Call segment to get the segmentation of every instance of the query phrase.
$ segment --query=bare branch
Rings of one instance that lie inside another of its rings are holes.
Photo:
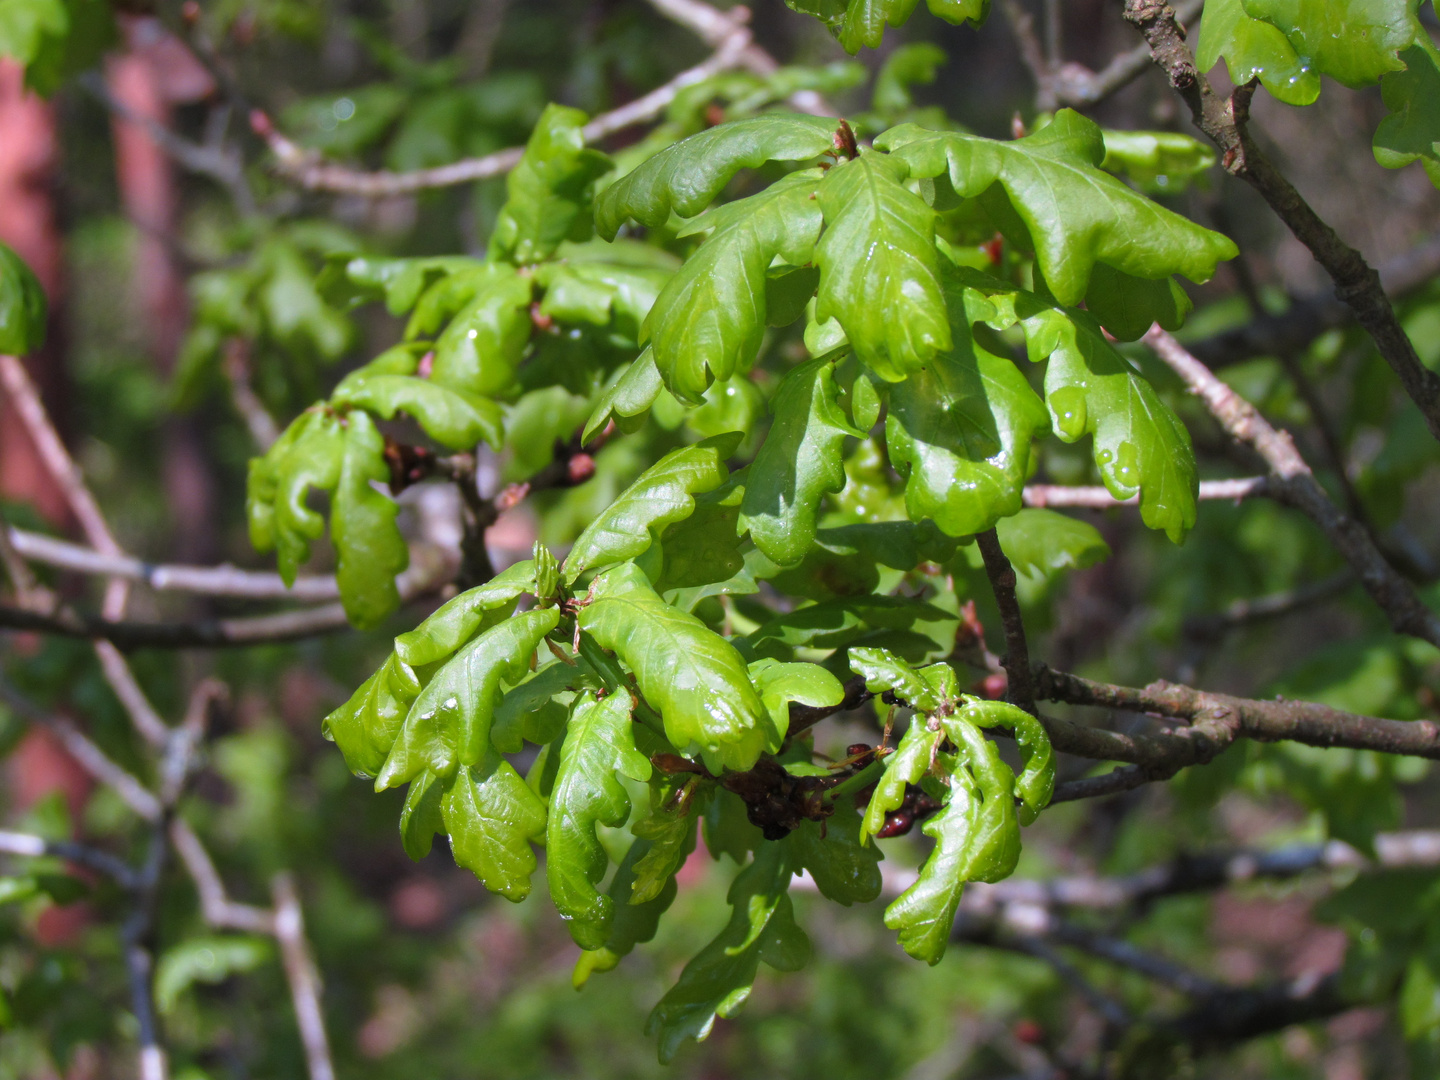
[[[1221,148],[1223,168],[1256,189],[1296,237],[1309,249],[1335,283],[1337,296],[1350,307],[1425,418],[1433,436],[1440,439],[1440,376],[1424,366],[1400,323],[1376,270],[1324,222],[1260,149],[1248,129],[1249,105],[1256,83],[1236,88],[1228,100],[1217,96],[1197,66],[1173,8],[1163,0],[1126,0],[1125,17],[1144,34],[1155,61],[1190,107],[1194,123]]]
[[[1069,507],[1103,509],[1120,506],[1139,505],[1139,495],[1126,499],[1118,499],[1102,486],[1078,486],[1034,484],[1024,486],[1022,497],[1025,505],[1031,507]],[[1200,500],[1238,500],[1268,494],[1269,479],[1264,476],[1212,481],[1201,481],[1197,495]]]
[[[253,125],[275,156],[280,175],[303,188],[378,198],[470,182],[504,174],[516,166],[524,152],[521,146],[437,167],[402,173],[387,171],[366,172],[326,162],[280,134],[263,114],[253,114]],[[581,131],[586,143],[593,143],[621,129],[654,119],[686,88],[738,65],[750,41],[749,31],[738,22],[727,20],[730,32],[711,57],[635,101],[592,119]]]
[[[1186,619],[1181,632],[1187,637],[1207,641],[1217,640],[1230,630],[1281,616],[1341,594],[1355,583],[1354,575],[1345,571],[1317,582],[1309,583],[1293,589],[1256,598],[1236,600],[1217,614]]]
[[[269,449],[278,438],[280,433],[273,418],[255,393],[251,385],[247,343],[242,338],[232,338],[224,346],[223,369],[230,386],[231,400],[244,421],[257,447],[263,452]]]
[[[1266,493],[1306,514],[1323,532],[1350,565],[1369,594],[1387,616],[1394,630],[1440,645],[1440,618],[1421,601],[1411,584],[1390,565],[1362,525],[1341,511],[1331,500],[1297,450],[1289,434],[1270,425],[1251,404],[1223,382],[1157,324],[1145,336],[1144,340],[1186,383],[1233,438],[1254,448],[1270,467],[1274,478]]]
[[[1440,724],[1430,720],[1398,721],[1360,715],[1307,701],[1245,699],[1160,681],[1139,689],[1098,682],[1040,667],[1034,676],[1039,699],[1151,714],[1190,722],[1191,727],[1161,734],[1132,737],[1105,731],[1104,736],[1129,742],[1102,747],[1097,740],[1087,744],[1063,722],[1048,720],[1057,749],[1087,757],[1106,757],[1108,748],[1124,752],[1109,759],[1126,761],[1148,768],[1166,768],[1183,754],[1184,744],[1202,733],[1208,739],[1226,744],[1240,737],[1266,742],[1291,741],[1319,747],[1344,747],[1435,759],[1440,757]],[[1093,738],[1100,730],[1081,728]]]
[[[275,934],[274,915],[266,909],[230,900],[212,860],[198,837],[183,819],[177,818],[170,823],[170,839],[197,890],[204,920],[213,927],[262,934]]]
[[[65,841],[52,841],[36,835],[0,830],[0,852],[25,857],[51,856],[61,858],[104,874],[125,888],[134,888],[136,875],[129,865],[109,853],[81,844]]]
[[[279,874],[272,880],[272,892],[275,906],[274,933],[281,949],[282,962],[291,991],[293,1006],[306,1056],[310,1080],[334,1080],[334,1071],[319,1001],[320,980],[304,934],[303,914],[293,879],[289,874]]]
[[[1000,614],[1008,650],[1001,660],[1007,675],[1010,701],[1031,714],[1036,713],[1035,696],[1032,684],[1027,640],[1015,589],[1016,583],[1015,571],[1001,546],[994,528],[976,534],[976,539]]]

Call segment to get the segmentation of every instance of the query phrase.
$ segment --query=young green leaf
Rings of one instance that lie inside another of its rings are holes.
[[[851,428],[837,404],[833,360],[822,358],[802,363],[785,377],[771,403],[774,421],[749,473],[739,523],[762,552],[781,566],[798,563],[813,545],[819,504],[826,493],[838,491],[847,483],[840,454],[846,436],[863,437],[863,433]]]
[[[844,698],[844,689],[834,675],[818,665],[806,663],[783,663],[767,657],[748,664],[748,674],[782,739],[788,731],[790,703],[795,702],[814,707],[830,707],[838,705]]]
[[[746,638],[750,650],[762,657],[786,657],[797,649],[845,648],[883,637],[894,652],[901,636],[913,636],[931,643],[937,639],[952,640],[956,624],[955,615],[932,604],[899,596],[859,594],[815,603],[773,617]]]
[[[362,777],[374,777],[382,769],[413,701],[420,693],[422,686],[413,668],[393,652],[376,672],[359,687],[347,702],[327,715],[322,723],[322,735],[336,743],[352,773]]]
[[[1207,73],[1224,56],[1232,84],[1242,86],[1258,78],[1263,86],[1280,101],[1297,106],[1309,105],[1317,99],[1321,89],[1320,74],[1300,58],[1284,34],[1275,26],[1247,13],[1241,0],[1208,0],[1202,14],[1196,50],[1197,67]]]
[[[885,770],[877,782],[858,829],[859,843],[864,844],[883,828],[888,814],[902,807],[908,785],[918,784],[930,769],[943,734],[938,728],[931,730],[922,717],[916,716],[911,722],[894,753],[884,759]]]
[[[664,225],[674,213],[686,219],[702,212],[742,168],[757,168],[770,161],[804,161],[833,151],[837,124],[833,119],[786,113],[773,113],[715,126],[683,140],[655,155],[605,190],[596,201],[596,232],[609,241],[628,218],[652,228]]]
[[[498,216],[490,239],[490,257],[523,265],[547,260],[565,239],[581,239],[573,234],[578,224],[589,225],[582,217],[588,209],[595,180],[613,167],[607,155],[585,147],[582,130],[587,118],[582,111],[550,103],[537,122],[521,160],[506,178],[507,199]]]
[[[570,699],[573,692],[584,689],[598,689],[603,685],[583,659],[577,659],[574,665],[556,661],[544,666],[507,692],[495,710],[491,728],[491,742],[501,753],[519,753],[527,741],[538,746],[547,745],[561,735],[568,719]]]
[[[991,354],[972,339],[958,295],[952,297],[956,325],[953,349],[935,358],[927,367],[891,389],[891,407],[886,422],[886,443],[892,465],[906,481],[905,506],[912,521],[931,519],[948,535],[959,537],[983,531],[1021,508],[1022,488],[1030,472],[1031,441],[1049,428],[1045,407],[1012,361]]]
[[[753,364],[767,321],[766,294],[767,271],[777,256],[797,266],[811,261],[822,222],[820,206],[812,199],[819,176],[812,170],[789,175],[755,195],[719,207],[686,227],[685,234],[710,229],[710,234],[659,293],[641,331],[651,342],[656,366],[668,389],[683,402],[698,404],[712,379],[723,380]]]
[[[268,938],[234,935],[217,935],[190,938],[167,950],[156,963],[153,987],[156,1009],[162,1015],[172,1014],[181,995],[196,983],[219,984],[236,974],[250,971],[273,958],[274,952],[273,942]]]
[[[1095,123],[1068,109],[1061,109],[1049,125],[1020,140],[1002,142],[962,133],[935,133],[907,124],[883,134],[875,143],[906,163],[912,176],[924,178],[947,174],[956,193],[966,198],[979,196],[998,181],[1026,228],[1046,284],[1063,305],[1074,305],[1084,298],[1094,264],[1103,263],[1136,277],[1157,280],[1178,272],[1196,283],[1209,280],[1219,261],[1235,257],[1238,251],[1231,240],[1159,206],[1101,169],[1105,151],[1102,131]]]
[[[546,826],[546,806],[507,762],[491,749],[472,767],[460,768],[442,802],[443,823],[450,838],[451,849],[457,865],[473,871],[487,889],[515,902],[523,900],[530,892],[530,878],[538,864],[531,843],[542,839]]]
[[[1391,114],[1381,121],[1374,135],[1373,150],[1376,160],[1386,168],[1400,168],[1418,159],[1435,185],[1440,187],[1440,55],[1425,37],[1401,52],[1400,57],[1406,64],[1406,70],[1386,74],[1381,81],[1382,97]]]
[[[960,713],[942,718],[944,732],[959,748],[959,760],[974,779],[980,801],[972,832],[967,841],[970,854],[965,873],[967,880],[994,882],[1009,876],[1015,868],[1020,852],[1020,835],[1015,803],[1016,785],[1013,771],[1000,757],[997,745],[984,737],[979,728]],[[1030,728],[1017,727],[1017,733],[1027,731],[1025,750],[1034,766],[1030,791],[1037,801],[1043,796],[1047,802],[1053,781],[1053,767],[1048,740],[1035,720]]]
[[[368,414],[356,411],[347,416],[342,463],[331,507],[331,532],[337,555],[336,578],[347,619],[359,629],[373,629],[400,606],[395,577],[408,566],[408,549],[395,522],[398,504],[372,487],[370,481],[388,481],[390,473],[384,458],[384,441]]]
[[[919,0],[797,0],[786,0],[787,5],[797,11],[813,15],[824,21],[846,51],[854,56],[863,47],[874,49],[881,45],[885,26],[899,27],[907,23]],[[955,25],[968,21],[978,25],[984,22],[991,0],[927,0],[927,6],[933,15]]]
[[[1246,14],[1277,26],[1294,49],[1302,67],[1356,89],[1376,83],[1385,73],[1403,68],[1403,62],[1395,55],[1420,37],[1429,38],[1416,17],[1417,0],[1242,0]]]
[[[887,649],[876,647],[858,647],[850,650],[849,661],[851,669],[866,680],[867,689],[874,694],[889,690],[918,712],[928,713],[938,708],[942,701],[930,683],[919,671]]]
[[[1119,340],[1132,341],[1141,337],[1156,323],[1169,330],[1180,329],[1193,306],[1187,294],[1172,277],[1154,280],[1135,277],[1098,262],[1093,270],[1085,298],[1085,307],[1106,330]]]
[[[0,242],[0,353],[24,356],[39,349],[44,340],[46,328],[47,302],[43,288],[27,264],[9,247]]]
[[[638,945],[654,939],[661,918],[673,902],[678,890],[672,871],[657,883],[655,891],[643,900],[639,899],[639,886],[644,877],[643,866],[656,850],[649,838],[637,837],[613,876],[607,891],[614,911],[605,945],[597,950],[581,952],[572,974],[572,984],[578,991],[592,974],[611,970]],[[684,828],[677,854],[681,863],[692,849],[695,843],[695,820],[693,815],[679,815]]]
[[[733,912],[725,929],[685,966],[678,980],[654,1008],[647,1023],[647,1034],[658,1034],[660,1061],[668,1064],[686,1039],[704,1040],[710,1034],[716,1017],[732,1018],[748,999],[761,959],[780,970],[796,970],[808,959],[809,942],[795,922],[787,890],[791,872],[784,844],[764,844],[753,862],[738,874],[727,895]]]
[[[642,782],[650,779],[651,762],[637,750],[631,730],[634,699],[622,688],[598,701],[592,693],[582,693],[573,702],[550,798],[546,845],[548,878],[552,900],[577,944],[588,951],[605,946],[615,901],[595,890],[610,863],[595,833],[597,823],[615,827],[626,823],[631,810],[630,798],[619,776]]]
[[[655,535],[665,527],[690,515],[695,507],[695,495],[717,489],[729,476],[724,460],[733,451],[739,435],[722,435],[669,453],[637,479],[578,537],[562,568],[563,581],[569,586],[585,571],[639,556],[650,547]]]
[[[443,801],[450,788],[449,782],[426,770],[410,782],[399,823],[403,849],[412,860],[418,861],[429,855],[435,834],[445,832]]]
[[[479,632],[508,617],[520,596],[535,589],[535,564],[531,559],[513,564],[486,583],[459,594],[441,606],[414,629],[395,638],[396,656],[413,666],[429,665],[447,659]]]
[[[413,703],[388,758],[375,781],[377,792],[406,782],[427,768],[441,776],[450,776],[458,765],[477,764],[490,748],[489,732],[494,710],[503,692],[502,681],[518,682],[528,669],[530,659],[543,637],[557,626],[560,612],[554,608],[520,613],[484,632],[441,667]]]
[[[674,876],[695,846],[697,801],[692,797],[678,810],[670,802],[679,793],[675,782],[663,782],[659,776],[652,778],[650,790],[650,811],[648,816],[636,822],[632,829],[635,836],[645,841],[647,846],[634,863],[629,891],[622,899],[631,907],[649,904],[673,886]]]
[[[944,956],[965,883],[970,880],[980,808],[980,797],[974,781],[962,767],[951,776],[949,800],[943,809],[925,822],[921,830],[936,842],[916,881],[885,909],[884,923],[888,928],[899,931],[899,944],[911,956],[934,965]]]
[[[738,473],[731,476],[723,486],[696,497],[694,513],[666,528],[660,539],[663,550],[663,567],[661,577],[655,584],[656,591],[663,595],[675,589],[691,589],[728,580],[743,568],[742,539],[737,529],[745,489]]]
[[[642,697],[661,714],[667,736],[676,749],[686,754],[698,749],[711,772],[749,769],[766,749],[778,749],[780,738],[735,649],[693,616],[666,605],[632,564],[623,564],[597,578],[592,590],[593,602],[579,612],[580,627],[603,647],[615,651],[634,674]]]
[[[1014,786],[1023,803],[1021,817],[1022,824],[1030,824],[1041,809],[1048,805],[1055,784],[1055,762],[1048,734],[1038,718],[1009,703],[979,699],[967,696],[958,716],[979,728],[1000,726],[1010,729],[1014,734],[1024,762],[1023,769]]]
[[[820,271],[816,316],[821,323],[832,317],[840,323],[857,355],[881,377],[897,383],[952,346],[935,242],[935,211],[902,184],[908,175],[905,161],[869,151],[828,171],[816,196],[827,224],[813,254]]]
[[[250,502],[261,502],[269,490],[273,503],[273,543],[276,549],[278,570],[287,584],[292,583],[300,565],[309,558],[311,542],[321,536],[324,530],[324,519],[305,504],[311,487],[328,492],[338,483],[345,450],[344,428],[338,418],[321,409],[306,413],[295,425],[296,433],[292,441],[277,443],[266,456],[269,463],[251,471],[252,485],[249,495]],[[257,515],[252,509],[252,543],[256,538],[254,524]]]
[[[796,867],[806,869],[822,896],[845,906],[873,901],[880,895],[882,880],[878,863],[883,857],[875,845],[864,845],[859,832],[861,818],[849,800],[837,800],[834,813],[822,824],[806,820],[786,838]]]
[[[475,395],[494,395],[509,389],[532,329],[529,307],[532,296],[532,278],[498,266],[489,266],[484,277],[476,279],[471,298],[450,321],[436,341],[431,380],[438,384]]]
[[[401,411],[413,417],[431,438],[452,450],[472,450],[482,440],[497,450],[501,447],[503,438],[502,414],[498,405],[489,399],[428,380],[402,374],[375,374],[360,378],[348,377],[337,389],[331,400],[334,405],[358,406],[388,420]]]
[[[1013,516],[1001,519],[995,526],[1001,545],[1017,571],[1028,576],[1047,578],[1067,569],[1082,569],[1102,561],[1110,556],[1110,549],[1097,529],[1085,521],[1048,509],[1024,508]]]
[[[643,423],[644,417],[664,387],[651,347],[646,347],[635,360],[619,372],[599,398],[582,432],[582,442],[589,443],[612,419],[622,432],[634,432]]]

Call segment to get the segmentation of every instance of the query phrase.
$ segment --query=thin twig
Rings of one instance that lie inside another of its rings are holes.
[[[1266,493],[1308,515],[1351,566],[1368,593],[1386,615],[1395,630],[1440,645],[1440,618],[1421,601],[1413,586],[1391,566],[1362,525],[1341,511],[1328,496],[1294,445],[1290,435],[1271,426],[1256,409],[1193,356],[1174,337],[1156,325],[1145,336],[1144,341],[1187,384],[1231,437],[1254,448],[1272,469],[1272,481]]]
[[[272,892],[275,906],[274,932],[280,947],[282,962],[291,991],[293,1006],[306,1056],[310,1080],[334,1080],[334,1071],[319,1001],[320,993],[319,977],[304,934],[303,914],[293,879],[289,874],[279,874],[272,880]]]
[[[975,535],[999,610],[1008,649],[1001,661],[1007,674],[1009,699],[1014,704],[1032,714],[1036,713],[1035,694],[1032,684],[1027,640],[1017,597],[1015,572],[998,539],[994,528]]]
[[[1440,376],[1424,366],[1400,323],[1378,273],[1319,216],[1261,150],[1248,129],[1249,104],[1257,83],[1237,87],[1227,99],[1216,94],[1198,68],[1173,8],[1163,0],[1126,0],[1125,17],[1145,35],[1155,61],[1190,107],[1194,123],[1222,150],[1222,167],[1256,189],[1290,230],[1311,252],[1335,283],[1337,297],[1348,305],[1424,416],[1432,434],[1440,439]]]
[[[135,887],[136,875],[129,865],[109,853],[81,844],[68,841],[53,841],[36,835],[9,831],[0,831],[0,852],[13,855],[28,857],[53,856],[95,870],[111,878],[123,888],[129,889]]]
[[[1024,486],[1022,494],[1024,505],[1031,507],[1070,507],[1100,509],[1122,506],[1139,505],[1139,495],[1119,500],[1103,486],[1082,486],[1033,484]],[[1236,501],[1267,494],[1268,477],[1247,477],[1232,479],[1200,482],[1197,497],[1201,500],[1221,500]]]
[[[244,421],[257,447],[262,453],[270,448],[278,439],[280,432],[273,418],[255,393],[251,384],[247,342],[239,337],[228,340],[223,351],[223,369],[230,386],[231,400]]]
[[[205,921],[213,927],[262,934],[275,934],[275,921],[271,911],[231,900],[208,853],[199,838],[183,819],[177,818],[170,823],[170,838],[179,857],[196,888]]]
[[[256,114],[253,125],[275,156],[278,172],[288,180],[306,189],[380,198],[460,184],[501,175],[516,167],[524,151],[520,146],[436,167],[400,173],[385,170],[368,172],[326,162],[276,131],[267,117]],[[585,141],[592,144],[621,129],[654,119],[686,88],[736,66],[750,41],[749,31],[742,24],[732,21],[730,34],[711,57],[634,102],[595,117],[581,131]]]

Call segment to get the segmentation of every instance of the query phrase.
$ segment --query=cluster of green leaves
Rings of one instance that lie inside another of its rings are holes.
[[[381,789],[409,785],[400,830],[414,858],[445,833],[457,862],[512,901],[526,896],[543,842],[551,897],[583,954],[577,984],[653,937],[702,820],[707,847],[746,865],[731,887],[732,921],[691,963],[651,1016],[664,1058],[744,1003],[761,961],[791,971],[809,952],[785,894],[792,873],[807,871],[825,897],[844,903],[874,899],[880,886],[872,837],[916,784],[945,806],[925,827],[936,844],[917,881],[885,914],[907,952],[935,964],[943,953],[964,882],[998,880],[1014,870],[1021,828],[1048,802],[1054,769],[1043,728],[1022,710],[961,693],[951,659],[960,603],[948,581],[974,573],[973,534],[998,526],[1021,567],[1044,573],[1104,556],[1094,529],[1053,513],[1020,509],[1039,438],[1092,439],[1094,469],[1117,497],[1139,496],[1143,521],[1179,542],[1195,522],[1196,468],[1184,425],[1111,342],[1182,322],[1190,305],[1173,274],[1204,282],[1234,244],[1154,203],[1106,171],[1105,134],[1072,111],[1013,143],[901,122],[861,150],[843,123],[777,112],[720,124],[616,164],[582,144],[583,113],[549,106],[510,178],[485,259],[333,256],[319,287],[335,304],[382,300],[394,315],[409,313],[404,342],[351,373],[250,468],[249,519],[256,547],[277,549],[282,575],[293,576],[325,522],[306,502],[312,488],[328,493],[341,592],[353,622],[373,627],[397,605],[393,577],[406,564],[377,424],[407,415],[431,443],[459,452],[484,441],[521,463],[518,478],[546,463],[535,452],[583,426],[586,441],[612,422],[644,456],[630,486],[595,503],[562,566],[546,550],[448,602],[396,644],[388,659],[324,725],[351,768]],[[853,777],[816,762],[809,739],[788,737],[791,704],[836,707],[848,671],[914,710],[902,744]],[[809,802],[780,825],[735,794],[748,783],[811,784]],[[757,366],[769,329],[795,326],[810,356],[772,382]],[[1120,144],[1108,151],[1111,169],[1157,167],[1185,174],[1182,146]],[[916,55],[875,109],[900,119],[912,109],[904,88],[936,60]],[[981,729],[1012,729],[1025,759],[1018,779]],[[769,170],[768,187],[712,208],[743,169]],[[765,390],[774,420],[746,466],[731,470],[743,447],[755,447]],[[787,612],[762,601],[760,582],[801,601]],[[999,234],[1014,254],[999,267],[982,244]],[[862,818],[849,796],[870,780],[878,782]],[[679,755],[695,763],[676,773],[654,767]],[[523,780],[508,754],[531,760]],[[628,221],[648,231],[620,239]]]
[[[875,49],[880,46],[886,26],[901,27],[907,22],[917,6],[918,0],[786,0],[788,6],[797,11],[815,16],[823,22],[848,53],[855,54],[863,47]],[[966,22],[976,25],[983,23],[990,5],[988,0],[927,0],[928,9],[935,16],[956,26]]]
[[[1256,80],[1277,99],[1295,106],[1309,105],[1319,97],[1322,75],[1353,89],[1379,84],[1390,115],[1379,124],[1372,143],[1377,162],[1388,168],[1400,168],[1419,160],[1434,183],[1440,184],[1440,54],[1418,16],[1419,0],[1339,0],[1333,3],[1311,4],[1293,0],[1213,0],[1206,4],[1197,45],[1197,59],[1203,71],[1225,58],[1232,81],[1238,85]]]

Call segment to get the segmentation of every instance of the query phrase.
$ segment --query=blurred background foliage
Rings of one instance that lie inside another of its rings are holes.
[[[401,798],[352,779],[318,723],[385,655],[385,631],[224,652],[134,656],[145,689],[173,717],[199,675],[220,676],[233,691],[185,814],[208,841],[236,898],[261,902],[276,870],[296,870],[325,987],[325,1012],[340,1077],[1042,1077],[1048,1054],[1080,1051],[1102,1038],[1096,1011],[1067,972],[1032,956],[961,945],[933,970],[903,957],[870,908],[799,903],[816,959],[798,975],[764,974],[743,1014],[663,1068],[642,1031],[647,1011],[723,918],[730,870],[697,853],[658,940],[577,994],[569,982],[576,951],[541,890],[517,908],[489,895],[442,850],[411,864],[394,833]],[[245,540],[241,493],[255,433],[233,404],[226,364],[241,362],[264,408],[282,424],[400,336],[401,324],[376,303],[354,308],[327,292],[321,271],[333,251],[419,256],[483,252],[505,190],[503,178],[379,200],[302,192],[268,170],[259,138],[238,134],[244,164],[230,185],[128,156],[104,97],[79,72],[120,96],[127,64],[148,64],[157,85],[209,78],[155,43],[187,18],[176,4],[103,6],[76,0],[62,6],[85,33],[70,56],[30,69],[55,141],[40,194],[54,223],[50,342],[38,359],[48,400],[123,547],[145,558],[263,566]],[[630,100],[707,55],[704,44],[639,0],[216,0],[201,5],[200,24],[245,98],[294,139],[339,161],[405,172],[522,143],[548,100],[598,112]],[[1392,719],[1436,719],[1440,656],[1390,633],[1319,533],[1299,515],[1264,500],[1207,504],[1183,547],[1145,530],[1131,510],[1076,514],[1101,529],[1110,557],[1021,576],[1033,654],[1060,668],[1137,686],[1161,676],[1258,697],[1285,694]],[[1422,763],[1359,752],[1245,744],[1168,785],[1052,810],[1030,831],[1018,876],[1133,873],[1195,851],[1340,839],[1368,851],[1377,831],[1436,826],[1440,788]],[[919,17],[852,61],[815,21],[763,0],[752,13],[756,40],[788,65],[779,83],[731,74],[677,100],[649,142],[632,131],[609,142],[619,159],[802,90],[821,91],[866,135],[909,117],[1001,137],[1035,119],[1033,82],[999,13],[978,30]],[[1440,449],[1361,331],[1341,326],[1286,356],[1238,356],[1221,374],[1299,442],[1338,498],[1364,517],[1433,602],[1440,568]],[[1435,957],[1436,872],[1412,872],[1402,880],[1336,891],[1345,877],[1241,884],[1215,895],[1172,897],[1098,927],[1234,985],[1340,969],[1392,996],[1406,957]],[[124,898],[97,879],[78,903],[63,888],[15,887],[0,907],[0,1078],[130,1076],[133,1035],[115,929]],[[178,1080],[302,1077],[306,1068],[274,950],[264,942],[205,930],[192,894],[175,871],[159,920],[162,1021]],[[1256,97],[1256,121],[1285,169],[1325,219],[1379,264],[1434,235],[1440,197],[1421,170],[1383,171],[1367,147],[1384,109],[1379,92],[1331,87],[1306,111]],[[1132,180],[1186,215],[1236,237],[1245,259],[1191,292],[1197,309],[1180,337],[1197,343],[1329,287],[1318,268],[1250,191],[1210,167],[1190,177],[1132,170]],[[1366,1008],[1137,1075],[1258,1078],[1428,1076],[1427,1040],[1440,1024],[1440,993],[1418,989],[1396,1011]],[[140,822],[11,713],[0,712],[10,827],[124,849],[140,835]],[[491,533],[497,559],[515,558],[536,537],[563,546],[663,447],[707,435],[704,417],[661,407],[642,433],[606,446],[591,484],[540,496]],[[37,702],[77,718],[112,757],[139,771],[144,760],[86,645],[12,634],[0,641],[4,677]],[[1064,55],[1094,70],[1138,41],[1112,2],[1063,4]],[[1255,470],[1168,372],[1137,348],[1132,354],[1190,426],[1205,479]],[[1107,128],[1190,131],[1162,77],[1151,71],[1089,112]],[[64,533],[70,526],[17,451],[5,450],[3,516],[14,526]],[[540,457],[588,415],[583,399],[553,393],[511,411]],[[1137,1013],[1183,1000],[1154,981],[1075,955],[1079,973]],[[203,143],[221,90],[174,86],[156,111],[176,132]],[[1404,321],[1425,363],[1440,368],[1440,279],[1403,297]],[[243,602],[141,592],[132,617],[222,615],[250,610]],[[1038,480],[1095,484],[1088,452],[1049,441]],[[1224,619],[1229,604],[1314,587],[1327,591],[1273,619]],[[955,580],[985,626],[999,628],[983,573]],[[861,718],[825,729],[820,746],[834,754],[875,732]],[[0,237],[22,249],[23,211],[0,190]],[[798,345],[778,334],[755,378],[770,379]],[[546,460],[494,461],[506,481],[534,473]],[[93,585],[56,573],[46,583],[80,599]],[[0,117],[26,106],[11,70]],[[29,0],[0,0],[0,43],[15,10]],[[865,493],[859,464],[837,506]],[[36,882],[64,864],[26,861]],[[759,416],[751,400],[714,406]]]

